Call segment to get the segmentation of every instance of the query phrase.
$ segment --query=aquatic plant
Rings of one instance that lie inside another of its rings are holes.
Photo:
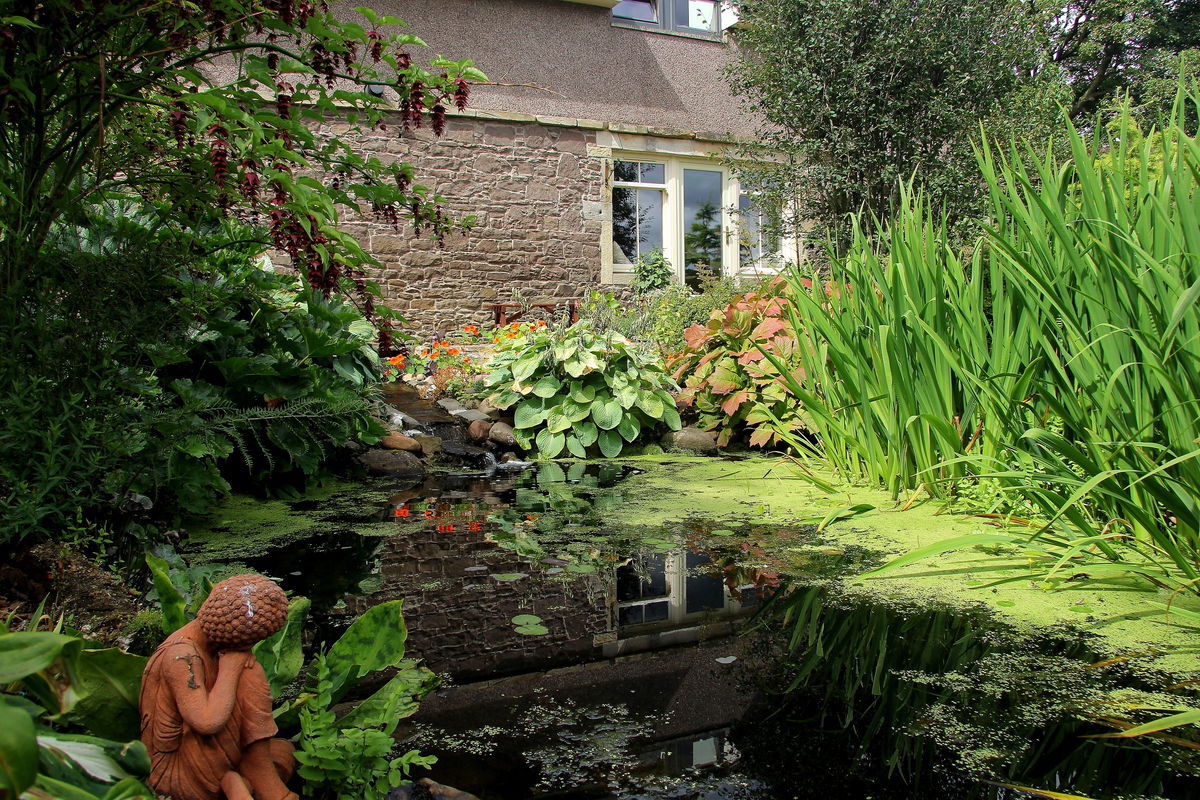
[[[949,497],[963,480],[986,482],[1010,501],[1001,513],[1027,509],[1031,532],[1013,531],[1014,541],[1031,541],[1052,574],[1064,569],[1095,578],[1131,573],[1171,588],[1200,592],[1200,303],[1200,145],[1184,124],[1186,106],[1200,106],[1200,88],[1181,93],[1175,116],[1159,135],[1117,136],[1099,129],[1087,138],[1064,120],[1070,158],[1058,162],[1053,151],[1015,145],[1004,152],[984,143],[977,159],[991,202],[991,219],[973,246],[954,250],[943,226],[918,195],[902,191],[900,210],[878,242],[856,229],[853,247],[830,265],[832,282],[854,288],[826,293],[812,271],[793,270],[787,277],[793,302],[785,311],[797,344],[798,369],[764,349],[807,413],[820,444],[793,437],[797,447],[825,458],[847,479],[883,484],[895,495],[918,489]]]
[[[752,661],[760,686],[781,697],[784,718],[801,716],[822,729],[844,731],[861,764],[869,751],[912,786],[943,778],[930,770],[950,755],[965,774],[978,780],[1050,787],[1058,796],[1035,788],[1034,795],[1065,798],[1114,792],[1170,796],[1171,789],[1192,780],[1178,775],[1200,773],[1195,735],[1187,732],[1115,743],[1103,736],[1130,728],[1166,705],[1194,711],[1198,700],[1194,689],[1139,663],[1132,654],[1103,659],[1090,650],[1086,635],[1061,631],[1024,632],[995,622],[982,611],[964,611],[922,601],[856,599],[842,592],[836,583],[795,581],[765,599],[753,625],[762,636],[755,645],[772,656]],[[1008,796],[980,786],[976,794],[962,796],[997,797]]]
[[[639,353],[625,337],[612,333],[596,334],[585,321],[568,328],[557,330],[544,326],[511,331],[496,342],[500,347],[490,362],[484,384],[491,392],[489,399],[498,409],[513,409],[516,441],[524,449],[536,449],[543,458],[554,458],[565,452],[583,459],[591,447],[610,459],[619,455],[624,448],[660,423],[675,431],[682,427],[671,392],[672,382],[659,364]]]

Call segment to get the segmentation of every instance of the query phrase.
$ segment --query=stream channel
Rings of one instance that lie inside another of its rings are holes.
[[[1084,738],[1103,731],[1088,704],[1116,687],[1153,688],[1154,681],[1130,663],[1097,666],[1086,636],[1063,628],[1030,633],[1004,627],[986,613],[855,600],[839,592],[839,579],[880,563],[878,554],[825,541],[813,526],[722,525],[690,518],[655,527],[622,525],[626,485],[638,470],[618,463],[551,463],[472,474],[435,474],[414,485],[387,478],[334,486],[300,500],[232,503],[189,539],[189,559],[260,571],[313,602],[310,645],[333,636],[371,605],[403,597],[410,657],[422,659],[444,682],[399,729],[404,745],[439,757],[428,777],[490,800],[526,798],[861,799],[1030,797],[1005,782],[1097,798],[1199,798],[1197,751],[1146,737],[1135,740]]]

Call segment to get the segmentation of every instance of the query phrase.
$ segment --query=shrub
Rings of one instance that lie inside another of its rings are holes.
[[[695,407],[699,413],[698,428],[718,431],[718,444],[725,447],[742,428],[754,429],[749,439],[751,445],[761,446],[778,443],[782,437],[805,427],[801,405],[781,378],[780,368],[764,355],[763,349],[769,351],[783,364],[793,364],[797,338],[789,330],[785,314],[788,301],[784,295],[782,282],[774,282],[755,292],[739,296],[724,310],[713,312],[706,324],[690,326],[684,333],[687,347],[668,364],[676,381],[683,381],[680,401]]]
[[[202,512],[239,478],[258,489],[281,481],[295,483],[320,474],[326,459],[344,442],[362,439],[370,442],[383,431],[373,419],[369,399],[378,379],[378,359],[371,345],[373,330],[356,308],[333,294],[327,298],[292,277],[265,270],[241,258],[207,273],[189,272],[182,277],[175,312],[194,321],[186,339],[150,349],[159,369],[156,376],[171,410],[153,420],[153,432],[166,441],[170,455],[153,479],[170,490],[187,511]],[[143,481],[135,486],[148,493],[159,487]]]
[[[565,451],[583,459],[591,448],[610,458],[618,456],[624,447],[661,422],[676,431],[681,425],[671,392],[672,382],[659,364],[640,353],[625,337],[611,332],[597,334],[586,322],[556,331],[546,326],[532,326],[497,342],[500,349],[493,358],[484,385],[493,391],[489,399],[497,408],[514,410],[514,429],[519,446],[528,449],[535,446],[542,457],[555,458]]]
[[[665,287],[669,284],[674,272],[670,264],[665,257],[661,249],[656,247],[647,253],[639,255],[634,268],[635,277],[633,284],[633,289],[636,294],[642,294]]]
[[[648,354],[665,359],[685,347],[684,330],[692,325],[705,322],[714,310],[726,307],[739,292],[732,278],[723,277],[707,280],[698,294],[684,285],[671,284],[627,299],[618,300],[612,293],[593,292],[580,309],[580,318],[589,321],[597,332],[614,331],[630,339]]]
[[[261,487],[300,482],[321,472],[324,461],[345,441],[376,436],[369,400],[379,373],[370,328],[352,304],[300,286],[299,280],[258,268],[250,261],[256,250],[232,243],[247,238],[240,229],[213,230],[200,238],[156,233],[123,219],[99,220],[72,235],[60,234],[40,257],[46,282],[0,299],[0,345],[8,355],[0,364],[0,404],[8,416],[0,434],[0,543],[70,537],[93,553],[104,547],[113,558],[140,557],[142,545],[157,537],[156,526],[177,510],[202,511],[234,482]],[[100,233],[107,223],[115,228],[111,235]]]

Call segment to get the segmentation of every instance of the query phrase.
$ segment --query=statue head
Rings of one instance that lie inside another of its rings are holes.
[[[282,589],[268,578],[255,574],[243,574],[226,579],[216,585],[199,610],[197,619],[205,635],[215,647],[229,649],[244,649],[270,636],[282,628],[286,620],[288,601]]]

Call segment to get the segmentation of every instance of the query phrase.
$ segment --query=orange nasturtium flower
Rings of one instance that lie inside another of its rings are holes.
[[[474,335],[478,335],[479,331],[478,327],[472,324],[467,324],[462,329],[463,331]]]
[[[449,345],[448,341],[444,340],[434,342],[434,347],[445,347]]]
[[[420,351],[419,356],[424,357],[428,356],[429,352],[429,348],[424,348]]]
[[[500,338],[501,337],[497,336],[492,339],[493,343],[498,343],[500,342]]]
[[[431,351],[430,356],[432,359],[436,359],[439,355],[439,350],[435,349]]]
[[[405,367],[405,357],[402,355],[396,355],[387,360],[392,365],[399,367]]]
[[[447,350],[448,355],[453,356],[459,355],[461,349],[452,347]]]

